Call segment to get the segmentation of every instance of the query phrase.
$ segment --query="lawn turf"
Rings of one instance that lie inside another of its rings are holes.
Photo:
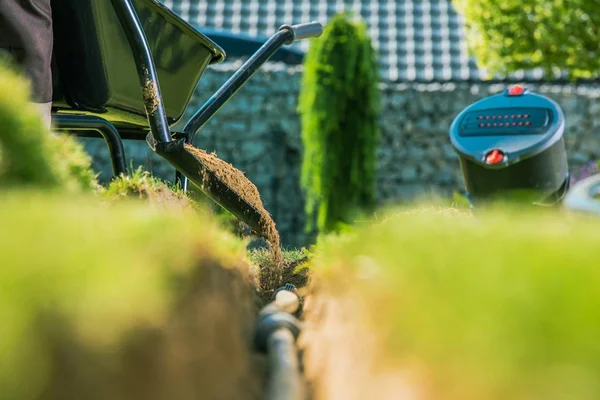
[[[252,346],[254,315],[255,282],[243,243],[225,232],[207,214],[173,212],[139,201],[105,202],[94,196],[66,196],[37,191],[3,191],[0,201],[0,259],[2,263],[0,270],[0,391],[2,399],[10,400],[83,398],[91,400],[140,398],[157,400],[167,398],[256,399],[261,388],[253,363]]]
[[[382,222],[360,228],[352,234],[323,239],[311,260],[313,283],[306,310],[307,328],[301,341],[306,353],[306,371],[315,387],[315,399],[418,399],[422,400],[511,399],[589,400],[600,398],[600,236],[600,219],[550,210],[494,208],[480,211],[473,216],[465,212],[429,209],[419,205],[419,213],[406,209],[388,212]]]

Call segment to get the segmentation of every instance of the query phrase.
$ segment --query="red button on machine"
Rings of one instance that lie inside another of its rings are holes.
[[[486,162],[489,164],[497,164],[503,161],[504,158],[504,154],[499,150],[497,149],[493,149],[486,157]]]
[[[525,88],[523,86],[519,85],[515,85],[508,89],[508,95],[512,96],[516,96],[521,95],[525,92]]]

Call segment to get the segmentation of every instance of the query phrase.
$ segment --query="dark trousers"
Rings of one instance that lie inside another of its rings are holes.
[[[8,54],[17,64],[31,81],[32,85],[32,101],[40,103],[48,103],[52,101],[52,71],[51,67],[53,44],[53,37],[52,14],[50,0],[0,0],[0,51]]]

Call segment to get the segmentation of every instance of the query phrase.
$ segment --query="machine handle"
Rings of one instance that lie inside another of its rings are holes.
[[[303,24],[291,25],[285,25],[281,26],[280,31],[285,30],[291,33],[290,38],[284,43],[288,45],[294,42],[306,39],[311,38],[319,37],[323,32],[323,27],[321,23],[315,21]]]

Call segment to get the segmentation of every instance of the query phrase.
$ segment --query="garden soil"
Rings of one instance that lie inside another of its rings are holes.
[[[82,342],[67,324],[57,323],[57,318],[48,318],[39,325],[53,351],[49,361],[50,373],[47,384],[39,398],[48,400],[71,399],[101,400],[105,399],[190,400],[194,399],[219,400],[259,400],[265,381],[265,362],[251,351],[255,313],[252,303],[254,287],[248,274],[247,264],[225,266],[207,254],[201,243],[198,249],[198,267],[193,275],[175,284],[181,287],[166,320],[156,326],[139,326],[123,337],[116,346],[110,349],[100,349],[89,343]]]
[[[352,400],[375,399],[424,399],[418,376],[412,376],[411,369],[398,369],[396,365],[389,363],[389,356],[381,350],[380,338],[368,327],[377,317],[356,299],[360,298],[352,293],[338,297],[330,297],[318,291],[305,299],[304,318],[304,328],[299,340],[299,345],[303,355],[303,364],[305,376],[310,387],[312,400]]]
[[[268,241],[270,246],[272,266],[264,271],[268,275],[262,277],[261,282],[267,282],[267,286],[275,287],[281,285],[282,275],[282,254],[280,244],[280,237],[275,223],[263,204],[258,190],[254,184],[239,170],[232,165],[220,159],[213,153],[209,153],[203,150],[198,149],[191,145],[185,143],[185,148],[191,153],[203,164],[236,193],[249,204],[253,206],[261,215],[262,219],[262,232],[257,232]]]
[[[126,197],[132,197],[147,200],[151,205],[163,208],[167,208],[171,211],[181,210],[186,211],[195,209],[194,203],[182,192],[176,192],[172,190],[164,184],[153,185],[150,181],[143,181],[138,184],[132,185],[120,190],[115,197],[115,199]]]

